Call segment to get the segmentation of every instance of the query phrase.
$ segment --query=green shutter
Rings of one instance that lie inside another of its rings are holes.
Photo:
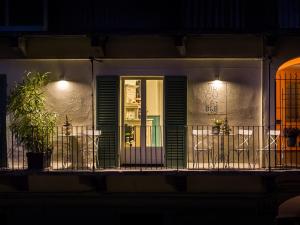
[[[165,142],[166,166],[170,168],[186,168],[186,140],[187,104],[187,81],[186,77],[182,76],[166,76],[164,80],[165,90]]]
[[[6,134],[6,111],[7,93],[7,84],[6,75],[4,75],[0,74],[0,167],[7,167],[7,161]]]
[[[118,122],[119,106],[119,77],[115,76],[97,76],[96,83],[96,123],[97,129],[101,130],[101,134],[98,145],[97,163],[98,167],[103,168],[109,168],[116,167],[118,163]]]

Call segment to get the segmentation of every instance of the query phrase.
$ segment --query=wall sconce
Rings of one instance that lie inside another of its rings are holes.
[[[69,84],[67,80],[66,82],[65,75],[63,74],[61,75],[60,75],[58,83],[58,89],[62,90],[66,90],[69,86]]]
[[[219,74],[215,74],[215,79],[213,80],[217,81],[220,81],[220,75]]]
[[[213,86],[217,88],[221,87],[222,83],[220,79],[220,75],[219,74],[215,74],[214,81],[213,82]]]

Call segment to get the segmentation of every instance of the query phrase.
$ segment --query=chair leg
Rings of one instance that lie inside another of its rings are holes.
[[[193,167],[194,169],[196,163],[196,167],[197,169],[199,165],[198,162],[199,164],[198,159],[198,153],[195,149],[194,151],[193,158]]]
[[[214,155],[213,149],[212,151],[211,149],[211,153],[212,165],[214,169],[217,161],[217,158],[216,157],[218,156]]]
[[[265,152],[264,157],[265,155],[265,161],[266,163],[265,165],[268,169],[270,162],[268,155],[268,152]]]
[[[215,166],[215,161],[214,157],[213,152],[214,151],[210,150],[208,151],[208,155],[210,155],[210,158],[209,165],[213,165],[210,167],[214,168]]]
[[[253,165],[254,169],[256,166],[256,165],[258,157],[258,151],[259,150],[255,151],[255,153],[253,157],[254,160]]]
[[[210,168],[210,159],[211,161],[210,155],[210,151],[208,149],[207,154],[207,158],[208,168]]]
[[[250,153],[249,149],[245,150],[247,151],[248,163],[249,168],[252,168],[250,161]]]

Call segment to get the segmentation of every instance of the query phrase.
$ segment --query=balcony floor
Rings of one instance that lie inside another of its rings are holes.
[[[260,167],[256,164],[240,163],[224,163],[220,162],[215,164],[209,163],[188,163],[187,168],[175,168],[177,167],[169,168],[162,165],[156,166],[158,165],[146,166],[140,165],[122,166],[115,168],[104,168],[106,169],[100,168],[94,167],[94,171],[171,171],[178,170],[183,171],[196,170],[200,171],[207,170],[236,170],[234,171],[243,170],[255,170],[259,171],[264,170],[268,170],[268,167]],[[77,172],[84,171],[93,171],[92,163],[87,166],[77,165],[70,163],[61,164],[61,162],[57,163],[53,162],[48,170],[49,171],[67,171],[74,172],[79,171]],[[23,165],[14,164],[14,168],[10,165],[9,169],[16,170],[22,170],[27,168],[27,166],[22,164]]]

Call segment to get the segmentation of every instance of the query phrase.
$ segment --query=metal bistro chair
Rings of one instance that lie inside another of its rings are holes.
[[[95,155],[91,157],[90,158],[91,161],[93,158],[94,157],[96,165],[94,165],[96,168],[99,164],[99,159],[98,154],[99,148],[98,150],[99,144],[99,142],[101,134],[101,130],[94,130],[94,133],[92,129],[88,129],[84,131],[83,130],[83,135],[85,135],[87,144],[88,145],[87,154],[93,154]],[[93,153],[93,144],[94,146],[94,151]],[[93,133],[94,135],[94,140],[93,137]],[[88,147],[91,146],[92,146],[92,147]],[[87,164],[89,163],[88,161]],[[93,167],[93,165],[91,166]]]
[[[268,158],[269,151],[269,149],[271,154],[272,152],[275,154],[274,157],[276,157],[276,149],[277,150],[279,150],[280,146],[278,146],[279,142],[280,134],[280,130],[269,130],[271,131],[267,132],[265,140],[267,142],[263,148],[258,148],[256,154],[256,161],[260,160],[259,159],[259,154],[261,151],[268,164],[269,160],[269,156]],[[268,138],[270,135],[270,144]],[[282,145],[281,147],[283,147]],[[283,150],[282,148],[281,150]]]
[[[210,166],[210,162],[214,163],[213,157],[212,154],[212,144],[210,138],[211,135],[212,137],[212,131],[210,130],[202,129],[192,130],[193,140],[193,163],[197,162],[197,165],[202,162],[204,167],[206,161],[205,160],[205,155],[207,155],[207,162],[209,168]]]
[[[245,128],[243,129],[239,129],[237,134],[238,136],[238,146],[233,149],[233,151],[237,153],[238,161],[238,163],[240,163],[240,159],[241,153],[243,156],[243,164],[244,162],[244,154],[248,155],[247,156],[249,168],[251,168],[250,159],[250,154],[249,143],[251,136],[252,138],[253,131],[249,129],[245,129]]]

